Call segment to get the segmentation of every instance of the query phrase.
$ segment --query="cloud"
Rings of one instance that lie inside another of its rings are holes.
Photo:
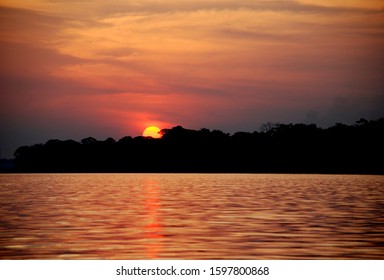
[[[380,8],[380,0],[354,1],[348,1],[347,3],[343,0],[326,2],[319,0],[311,0],[301,1],[287,0],[283,1],[279,0],[256,1],[252,0],[235,1],[229,0],[186,0],[182,1],[170,0],[157,1],[153,0],[120,1],[106,2],[101,0],[87,1],[71,1],[70,6],[67,0],[49,1],[54,4],[50,8],[61,8],[61,11],[66,12],[71,11],[71,13],[83,11],[83,14],[91,13],[94,15],[107,15],[133,13],[144,13],[151,14],[158,13],[191,12],[206,10],[229,10],[248,9],[262,11],[293,12],[326,13],[377,12]]]
[[[323,125],[352,120],[358,113],[365,116],[377,116],[381,111],[377,102],[382,100],[384,73],[383,59],[384,31],[381,11],[374,5],[375,1],[350,1],[348,5],[338,0],[324,7],[324,1],[311,0],[305,1],[149,1],[78,1],[20,2],[23,8],[0,7],[0,52],[2,63],[0,70],[2,131],[8,131],[7,143],[19,143],[35,132],[34,140],[59,136],[71,138],[91,136],[102,137],[140,134],[143,126],[156,125],[160,127],[178,125],[195,128],[208,127],[233,132],[237,130],[255,130],[264,122],[296,122],[316,120]],[[341,96],[345,102],[336,102]]]
[[[1,41],[4,41],[18,43],[27,43],[38,47],[49,42],[53,38],[57,37],[59,30],[65,26],[66,21],[63,17],[46,13],[33,11],[25,9],[6,7],[0,6],[0,34]]]

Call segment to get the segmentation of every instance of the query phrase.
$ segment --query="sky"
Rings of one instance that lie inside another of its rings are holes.
[[[229,133],[259,130],[261,125],[268,122],[289,123],[314,123],[322,127],[328,127],[338,122],[352,124],[361,118],[376,119],[384,116],[384,0],[199,0],[132,0],[128,1],[118,0],[0,0],[0,158],[11,158],[17,147],[45,142],[50,139],[73,139],[77,141],[90,136],[100,140],[112,137],[117,140],[125,136],[139,136],[147,126],[153,125],[162,128],[170,128],[177,125],[193,129],[218,129]]]

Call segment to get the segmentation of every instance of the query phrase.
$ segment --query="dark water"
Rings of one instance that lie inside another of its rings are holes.
[[[384,176],[303,175],[163,174],[36,174],[20,175],[0,175],[0,259],[7,259],[321,259],[384,259]]]

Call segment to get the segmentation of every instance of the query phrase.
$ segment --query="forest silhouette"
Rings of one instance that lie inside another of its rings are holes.
[[[72,140],[50,140],[44,144],[20,147],[15,152],[13,171],[18,172],[168,172],[257,173],[324,173],[359,174],[384,174],[384,118],[372,121],[361,119],[352,125],[338,123],[331,127],[324,129],[314,124],[279,124],[269,123],[262,125],[260,131],[251,132],[238,132],[233,135],[217,130],[202,129],[198,130],[187,129],[179,126],[161,130],[162,137],[157,139],[143,136],[133,137],[127,136],[117,141],[112,138],[101,141],[91,137],[83,139],[79,142]]]

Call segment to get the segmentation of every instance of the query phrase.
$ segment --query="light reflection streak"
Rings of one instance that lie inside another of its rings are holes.
[[[144,199],[145,211],[145,222],[143,230],[145,233],[146,242],[145,244],[146,250],[146,254],[147,258],[153,259],[157,257],[161,251],[163,235],[162,234],[162,227],[160,221],[159,215],[161,203],[160,198],[160,191],[157,182],[152,180],[144,183],[144,193],[145,201]]]
[[[0,259],[210,259],[383,259],[384,221],[383,203],[384,191],[384,176],[344,175],[229,174],[27,174],[0,174]]]

